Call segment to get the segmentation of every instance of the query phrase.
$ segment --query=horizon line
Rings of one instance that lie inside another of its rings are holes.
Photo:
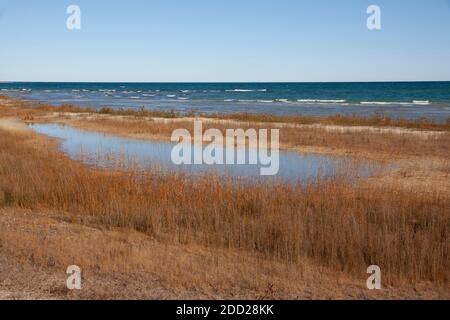
[[[0,80],[0,84],[15,83],[78,83],[82,84],[91,83],[121,83],[144,84],[187,84],[185,83],[194,84],[232,84],[236,83],[243,84],[277,84],[320,83],[405,83],[428,82],[450,82],[450,78],[449,80],[385,80],[363,81],[26,81],[22,80],[18,81],[4,81]]]

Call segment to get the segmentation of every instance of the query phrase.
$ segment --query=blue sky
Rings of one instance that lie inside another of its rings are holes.
[[[210,0],[94,0],[0,0],[0,81],[206,81],[385,81],[450,80],[450,0]],[[69,32],[66,27],[66,8],[72,4],[79,5],[82,11],[82,30]],[[366,8],[372,4],[380,5],[382,12],[382,31],[369,31],[366,26]]]

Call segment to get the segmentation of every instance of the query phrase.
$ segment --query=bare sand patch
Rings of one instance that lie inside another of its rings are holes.
[[[0,119],[0,129],[6,130],[14,132],[31,132],[31,129],[22,121],[18,119]]]

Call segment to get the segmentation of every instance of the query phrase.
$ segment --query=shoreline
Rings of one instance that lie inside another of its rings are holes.
[[[221,119],[205,117],[163,117],[159,116],[151,117],[141,111],[135,111],[130,115],[123,115],[121,110],[106,113],[101,111],[93,112],[74,106],[68,107],[79,112],[66,112],[67,107],[53,107],[36,105],[32,102],[12,99],[0,99],[0,105],[6,106],[11,111],[8,128],[14,130],[20,128],[24,130],[30,130],[26,124],[39,123],[52,123],[68,125],[78,129],[131,139],[169,142],[171,134],[174,129],[185,128],[191,132],[194,120],[203,120],[206,128],[210,126],[217,127],[222,130],[226,128],[276,128],[281,130],[282,138],[284,130],[289,130],[288,135],[300,134],[307,135],[326,133],[323,139],[328,140],[333,139],[337,134],[352,138],[367,135],[367,139],[379,139],[373,144],[385,144],[387,140],[396,137],[401,144],[409,140],[413,149],[419,140],[425,145],[431,144],[436,138],[450,144],[450,131],[432,130],[420,130],[402,127],[368,126],[349,126],[330,124],[298,124],[286,122],[257,122],[228,119]],[[425,154],[423,149],[411,150],[411,154],[398,152],[395,144],[383,150],[379,150],[368,147],[356,148],[348,143],[341,147],[327,146],[327,142],[319,144],[301,145],[294,139],[280,140],[280,150],[335,157],[343,159],[348,158],[356,160],[372,161],[394,167],[386,173],[368,178],[373,182],[381,185],[385,183],[391,184],[395,182],[403,188],[416,187],[428,190],[440,190],[450,194],[450,151],[446,151],[442,154]],[[0,126],[5,126],[5,120],[0,121]],[[443,125],[444,130],[448,129]]]
[[[174,128],[191,121],[154,121],[113,116],[82,114],[74,120],[64,114],[24,108],[12,101],[7,105],[0,100],[0,130],[6,139],[0,140],[0,242],[0,281],[6,283],[0,291],[0,299],[28,298],[81,299],[253,299],[447,299],[445,264],[446,226],[450,196],[450,165],[445,144],[432,146],[433,157],[422,153],[430,141],[447,141],[447,132],[418,139],[416,134],[392,132],[334,131],[326,133],[323,128],[281,128],[289,133],[286,141],[296,142],[305,134],[311,135],[316,148],[343,143],[343,155],[352,156],[366,150],[368,156],[402,165],[387,176],[369,178],[354,184],[338,180],[315,182],[304,188],[256,185],[245,188],[230,184],[223,185],[209,176],[201,178],[153,175],[151,171],[139,179],[131,172],[92,169],[72,159],[58,149],[58,141],[30,130],[26,122],[53,122],[58,119],[68,125],[76,123],[105,132],[114,128],[126,135],[138,134],[152,136],[159,132],[163,138]],[[64,286],[65,267],[75,263],[81,265],[86,279],[83,292],[70,292]],[[377,260],[386,268],[382,290],[376,292],[365,289],[367,264]],[[229,122],[212,122],[223,129]],[[346,138],[358,145],[344,144]],[[421,262],[421,268],[414,266],[417,261]],[[346,256],[344,265],[340,253]],[[400,249],[406,255],[397,255]],[[186,267],[194,271],[187,274]]]
[[[54,123],[68,125],[78,129],[131,139],[169,142],[173,130],[180,128],[186,128],[191,132],[194,120],[204,120],[204,127],[217,127],[221,130],[239,128],[276,128],[281,130],[280,150],[358,160],[372,161],[398,167],[384,174],[369,178],[375,183],[396,183],[406,188],[411,187],[425,188],[427,190],[440,190],[450,194],[450,150],[444,150],[437,148],[438,154],[425,154],[425,149],[413,149],[419,141],[423,141],[423,147],[430,146],[435,140],[442,141],[441,145],[450,145],[450,132],[438,130],[420,130],[402,127],[368,126],[363,125],[349,126],[330,124],[298,124],[286,122],[259,122],[203,117],[161,117],[160,112],[155,116],[148,116],[147,112],[139,111],[126,111],[125,116],[122,110],[104,112],[103,110],[94,111],[75,106],[55,107],[36,105],[32,102],[7,98],[9,99],[0,99],[0,103],[10,111],[10,129],[21,127],[28,123]],[[352,145],[352,139],[359,137],[364,141],[377,140],[375,147],[379,144],[383,145],[395,137],[399,140],[380,151],[364,142],[357,148]],[[301,135],[313,136],[311,143],[307,145],[300,145],[296,139],[302,139]],[[405,143],[405,141],[412,145],[403,152],[397,152],[396,143]],[[342,146],[332,140],[339,135],[351,140]],[[324,134],[321,138],[332,142],[321,145],[321,141],[314,141],[314,136]],[[288,130],[287,139],[283,139],[283,133]],[[293,135],[300,135],[290,139]],[[446,125],[441,128],[446,130]],[[168,113],[164,115],[174,116]],[[0,118],[2,112],[0,108]],[[68,107],[71,111],[67,112]]]

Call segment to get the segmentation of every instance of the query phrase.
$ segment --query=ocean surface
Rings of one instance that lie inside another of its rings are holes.
[[[0,93],[8,96],[40,101],[56,105],[67,104],[75,104],[87,107],[138,108],[165,110],[175,110],[181,112],[195,111],[209,113],[229,113],[238,112],[267,113],[281,115],[328,115],[339,114],[368,116],[379,112],[395,118],[406,118],[410,119],[429,118],[443,123],[450,118],[450,82],[383,82],[361,83],[52,83],[0,82]]]

